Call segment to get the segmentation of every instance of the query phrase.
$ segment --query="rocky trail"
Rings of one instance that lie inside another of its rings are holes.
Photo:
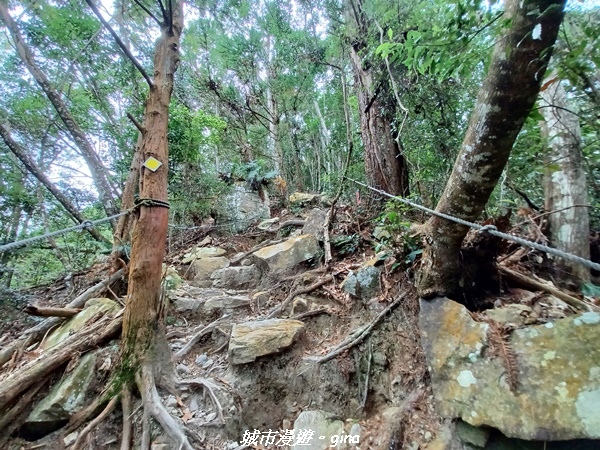
[[[159,394],[168,411],[184,425],[198,449],[443,449],[595,449],[600,447],[600,314],[594,300],[562,291],[528,273],[528,286],[518,282],[517,265],[505,265],[501,293],[478,302],[492,308],[471,311],[450,299],[420,300],[413,291],[413,261],[385,228],[357,227],[352,212],[338,213],[331,236],[354,237],[335,241],[333,263],[323,266],[325,209],[306,207],[293,217],[276,217],[238,235],[226,236],[212,233],[177,254],[170,254],[164,266],[163,287],[170,306],[167,316],[168,339],[176,369],[186,389],[182,395]],[[37,308],[68,306],[70,318],[20,319],[0,337],[0,448],[122,449],[123,433],[138,433],[143,412],[134,398],[122,398],[123,410],[102,402],[104,384],[118,357],[118,335],[124,298],[116,298],[109,286],[123,274],[106,275],[98,265],[78,287],[63,280],[29,295]],[[155,423],[150,431],[152,450],[177,448]],[[4,301],[3,309],[21,318],[24,300]],[[104,411],[87,425],[85,417],[92,410]]]

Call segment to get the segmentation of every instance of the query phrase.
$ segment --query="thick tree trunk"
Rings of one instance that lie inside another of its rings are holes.
[[[165,379],[162,372],[172,369],[166,338],[164,321],[165,305],[161,293],[162,265],[164,256],[168,224],[168,208],[150,204],[139,207],[139,217],[134,227],[129,275],[128,292],[123,324],[122,347],[122,366],[126,373],[140,374],[139,370],[151,370],[160,379]],[[167,138],[168,114],[174,76],[179,60],[179,45],[183,24],[183,4],[173,0],[171,22],[163,25],[161,35],[156,44],[154,60],[154,77],[146,104],[143,127],[144,131],[140,150],[143,162],[152,156],[163,164],[155,171],[142,167],[140,175],[140,198],[162,202],[167,202],[168,143]]]
[[[11,151],[22,163],[26,167],[27,171],[33,175],[58,201],[74,219],[78,223],[82,223],[85,219],[70,201],[49,179],[30,157],[27,153],[12,137],[9,130],[4,124],[0,124],[0,134],[6,145]],[[97,241],[105,242],[109,243],[108,239],[101,235],[98,230],[92,228],[87,230]]]
[[[360,2],[348,6],[347,16],[356,22],[357,36],[352,37],[353,41],[350,50],[359,107],[365,166],[367,180],[370,185],[395,195],[407,196],[409,192],[409,181],[407,164],[399,146],[392,136],[392,124],[395,105],[390,108],[383,104],[382,98],[387,97],[388,86],[387,81],[376,86],[372,74],[371,64],[365,64],[361,55],[365,50],[365,44],[361,34],[366,32],[365,16],[361,8]]]
[[[0,17],[11,33],[16,49],[26,67],[51,102],[80,151],[83,158],[88,166],[107,215],[116,214],[118,210],[113,191],[107,170],[79,125],[72,116],[58,91],[54,88],[46,76],[39,67],[34,59],[33,53],[27,45],[20,32],[17,25],[9,14],[8,7],[4,1],[0,1]]]
[[[478,219],[508,160],[509,155],[517,136],[537,97],[552,51],[563,16],[565,0],[507,0],[504,18],[511,19],[509,28],[505,30],[495,47],[487,76],[480,90],[470,122],[452,173],[437,207],[438,211],[470,221]],[[442,294],[462,301],[463,280],[460,258],[461,244],[468,230],[465,226],[434,216],[425,224],[426,243],[417,284],[419,295],[426,298]]]
[[[549,151],[547,157],[548,167],[546,171],[544,187],[545,195],[545,211],[556,211],[548,216],[551,244],[561,250],[588,259],[590,255],[589,238],[589,218],[587,206],[587,194],[586,173],[583,166],[583,156],[581,150],[581,132],[577,116],[570,111],[565,89],[560,81],[555,81],[540,95],[543,101],[541,111],[545,120],[542,124],[544,134],[547,138]],[[555,279],[560,285],[579,288],[583,283],[588,283],[590,279],[590,270],[583,266],[561,259],[555,259],[554,266],[557,271]]]

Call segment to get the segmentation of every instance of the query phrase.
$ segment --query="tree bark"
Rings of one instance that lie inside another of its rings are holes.
[[[437,211],[470,221],[478,220],[506,164],[516,138],[538,95],[564,13],[565,0],[508,0],[506,4],[505,17],[511,19],[510,24],[496,44],[487,76],[480,90],[470,122],[452,173],[437,207]],[[460,257],[461,244],[468,228],[433,215],[424,228],[426,242],[417,283],[419,296],[426,298],[442,295],[462,301],[464,283]]]
[[[168,209],[160,206],[142,205],[139,209],[139,217],[134,227],[129,275],[128,292],[124,316],[121,355],[122,368],[126,373],[139,374],[143,368],[152,370],[157,379],[165,379],[164,374],[172,368],[166,337],[164,320],[165,306],[161,293],[162,265],[164,256],[168,224]],[[167,137],[168,115],[174,76],[179,60],[179,45],[183,24],[183,2],[173,1],[171,14],[161,28],[161,35],[156,44],[154,59],[154,79],[146,102],[143,126],[145,130],[143,134],[140,151],[143,161],[150,157],[155,158],[163,164],[155,171],[142,167],[140,174],[140,197],[166,202],[167,197],[168,142]]]
[[[407,196],[409,192],[408,168],[400,147],[392,135],[392,124],[396,105],[386,107],[382,99],[388,96],[389,87],[388,80],[382,80],[377,86],[373,76],[372,63],[366,64],[362,56],[367,45],[363,40],[367,29],[366,18],[359,2],[349,2],[347,14],[356,24],[356,36],[351,36],[352,42],[350,53],[354,75],[359,107],[361,126],[361,133],[364,151],[365,170],[368,184],[394,195]]]
[[[49,99],[80,151],[83,158],[88,166],[107,215],[115,215],[118,210],[107,171],[92,145],[71,114],[58,91],[54,88],[46,76],[36,63],[32,52],[22,37],[17,25],[9,14],[8,7],[5,2],[0,1],[0,17],[8,29],[13,39],[17,52],[28,70]]]
[[[6,145],[11,151],[22,163],[26,167],[27,171],[33,175],[56,199],[67,211],[74,219],[78,223],[83,223],[85,219],[70,201],[49,179],[37,166],[27,153],[12,137],[8,128],[4,124],[0,124],[0,134]],[[110,242],[103,236],[96,229],[92,228],[87,230],[94,239],[101,242]]]
[[[541,111],[544,118],[542,129],[548,143],[547,167],[544,180],[545,208],[546,212],[557,211],[548,215],[551,244],[560,250],[588,259],[590,255],[589,237],[589,217],[587,207],[580,205],[587,205],[587,194],[586,173],[583,166],[583,157],[581,149],[581,132],[577,116],[569,110],[569,104],[565,90],[560,80],[556,80],[541,93],[542,105]],[[555,279],[561,286],[580,288],[581,284],[590,282],[590,270],[583,266],[563,259],[556,259],[553,266],[557,271]],[[553,72],[552,79],[557,76]]]

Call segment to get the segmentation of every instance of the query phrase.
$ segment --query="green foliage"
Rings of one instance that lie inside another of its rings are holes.
[[[393,200],[387,202],[384,212],[380,214],[375,221],[376,225],[391,236],[390,238],[381,238],[379,243],[374,250],[378,252],[392,247],[402,256],[404,264],[412,264],[415,260],[422,252],[422,244],[420,239],[416,236],[411,235],[411,223],[407,218],[413,211],[411,207],[401,202]]]
[[[481,0],[450,2],[437,0],[432,2],[421,2],[407,18],[398,37],[394,41],[394,30],[389,28],[387,34],[388,42],[381,43],[376,49],[376,54],[391,61],[404,66],[411,72],[422,75],[429,74],[441,81],[451,78],[462,78],[469,77],[481,59],[481,49],[477,49],[475,40],[477,37],[482,44],[489,43],[487,35],[491,26],[501,17],[501,13],[493,12],[491,7],[486,8]],[[425,21],[424,16],[428,16],[434,20]]]
[[[336,236],[331,240],[331,244],[338,250],[339,254],[344,255],[352,254],[356,252],[359,246],[360,242],[360,236],[357,234],[350,235],[344,235]]]

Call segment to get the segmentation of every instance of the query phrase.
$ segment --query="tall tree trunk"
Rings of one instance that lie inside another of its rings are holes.
[[[536,99],[546,70],[563,16],[565,0],[507,0],[505,18],[510,20],[510,24],[496,44],[487,76],[480,90],[470,122],[452,173],[437,207],[437,211],[471,221],[478,219],[502,173],[516,138]],[[426,298],[442,294],[463,301],[462,291],[464,287],[460,259],[461,244],[467,232],[468,228],[433,215],[424,228],[426,245],[417,284],[419,295]]]
[[[551,244],[560,250],[588,259],[590,258],[589,235],[589,218],[587,206],[587,194],[586,173],[583,166],[583,156],[581,150],[581,132],[577,116],[570,111],[570,107],[564,87],[558,79],[540,94],[543,101],[541,111],[545,119],[541,126],[548,141],[548,168],[545,175],[544,189],[545,193],[545,208],[547,212],[556,211],[548,216]],[[556,281],[564,286],[579,288],[582,283],[589,283],[591,271],[582,265],[561,259],[555,259],[554,266],[557,271]],[[557,78],[554,73],[550,78]]]
[[[368,183],[373,186],[395,195],[407,196],[409,192],[408,168],[404,157],[398,144],[392,136],[392,128],[393,114],[385,111],[395,111],[395,105],[391,108],[386,108],[382,100],[388,93],[389,88],[388,81],[381,81],[377,86],[373,78],[372,64],[365,64],[362,55],[365,51],[366,45],[364,41],[367,28],[366,18],[359,2],[348,1],[347,6],[347,16],[356,23],[356,36],[351,36],[352,42],[350,52],[358,100],[364,151],[365,169]]]
[[[164,256],[168,224],[168,209],[162,206],[148,204],[139,207],[139,216],[134,227],[129,274],[128,291],[123,323],[122,346],[122,366],[126,373],[152,375],[164,380],[165,373],[172,369],[166,337],[164,319],[165,307],[161,292],[162,266]],[[163,163],[155,172],[142,166],[140,176],[140,198],[162,202],[167,202],[168,143],[167,134],[169,105],[173,88],[173,79],[179,60],[179,45],[183,24],[183,2],[173,1],[170,23],[164,23],[161,28],[161,35],[156,44],[154,59],[154,77],[146,103],[143,126],[144,130],[140,151],[143,162],[152,157]]]
[[[6,145],[11,151],[23,164],[26,168],[28,172],[32,174],[58,201],[74,219],[78,223],[83,223],[85,219],[71,202],[49,179],[44,173],[35,163],[26,152],[12,137],[8,128],[4,124],[0,124],[0,134]],[[97,241],[109,243],[108,239],[101,235],[98,230],[92,228],[87,230]]]
[[[91,174],[107,215],[116,214],[118,210],[113,191],[107,170],[79,125],[73,117],[58,91],[54,88],[46,76],[36,63],[32,52],[22,37],[17,25],[9,14],[8,7],[4,1],[0,1],[0,17],[10,32],[19,55],[28,70],[42,89],[54,107],[81,153],[81,154],[89,168]]]

